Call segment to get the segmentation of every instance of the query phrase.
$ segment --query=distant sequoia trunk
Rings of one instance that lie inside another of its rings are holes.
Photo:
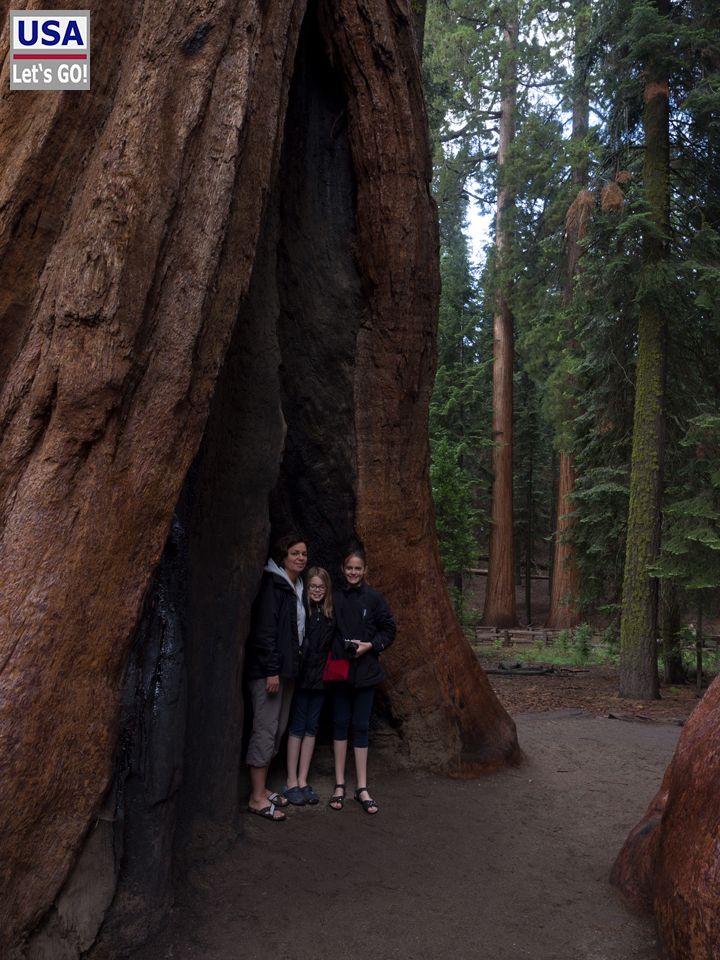
[[[514,319],[509,300],[509,281],[506,275],[512,232],[512,220],[515,204],[514,194],[508,183],[508,157],[515,135],[517,96],[517,48],[519,28],[518,3],[512,3],[506,13],[503,54],[499,65],[501,86],[500,122],[497,159],[498,177],[496,212],[496,267],[498,274],[493,313],[492,472],[491,518],[487,583],[482,623],[489,626],[510,627],[517,625],[513,526],[513,385]]]
[[[172,902],[171,869],[177,858],[211,850],[236,830],[243,713],[242,647],[270,533],[296,524],[307,530],[313,559],[336,569],[346,541],[358,536],[368,548],[372,579],[387,595],[399,623],[398,641],[387,656],[387,714],[409,759],[455,775],[473,775],[518,760],[514,725],[497,701],[451,613],[439,563],[428,479],[427,413],[434,366],[438,283],[436,218],[428,187],[431,171],[411,7],[397,0],[218,0],[91,2],[93,75],[90,93],[8,93],[8,56],[2,72],[0,220],[0,875],[0,955],[36,958],[113,957],[144,936]]]
[[[577,190],[566,216],[565,286],[563,301],[568,305],[572,302],[574,287],[584,249],[582,243],[585,238],[593,204],[592,194],[587,190],[588,170],[588,154],[584,144],[589,128],[589,99],[587,70],[584,61],[590,22],[590,4],[581,0],[575,6],[575,21],[573,83],[572,139],[578,150],[571,167],[571,183]],[[579,604],[580,579],[575,548],[572,541],[575,524],[573,498],[576,482],[576,467],[574,455],[564,442],[558,456],[557,522],[552,560],[550,603],[546,627],[559,630],[576,627],[582,619]],[[572,345],[575,336],[572,322],[567,322],[568,339]],[[574,414],[568,411],[568,420]]]

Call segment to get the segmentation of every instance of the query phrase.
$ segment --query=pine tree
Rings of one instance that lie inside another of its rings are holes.
[[[661,556],[652,568],[652,573],[691,595],[695,609],[708,611],[717,601],[720,584],[720,413],[710,413],[693,418],[681,443],[690,456],[669,494],[669,502],[664,512],[665,522]]]

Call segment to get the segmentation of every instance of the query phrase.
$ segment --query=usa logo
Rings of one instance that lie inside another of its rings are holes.
[[[10,90],[88,90],[90,86],[90,10],[26,11],[10,11],[11,63]]]

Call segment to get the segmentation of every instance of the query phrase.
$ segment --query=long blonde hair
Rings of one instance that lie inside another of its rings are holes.
[[[308,569],[306,583],[309,585],[310,580],[314,577],[321,579],[325,587],[325,596],[322,605],[323,614],[329,619],[333,616],[332,588],[329,574],[324,568],[315,566]]]

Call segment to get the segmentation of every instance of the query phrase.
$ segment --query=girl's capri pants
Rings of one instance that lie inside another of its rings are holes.
[[[347,740],[350,727],[352,727],[353,741],[353,747],[367,747],[369,739],[369,723],[374,697],[374,687],[360,688],[354,688],[345,683],[339,683],[334,686],[334,739],[339,741]]]

